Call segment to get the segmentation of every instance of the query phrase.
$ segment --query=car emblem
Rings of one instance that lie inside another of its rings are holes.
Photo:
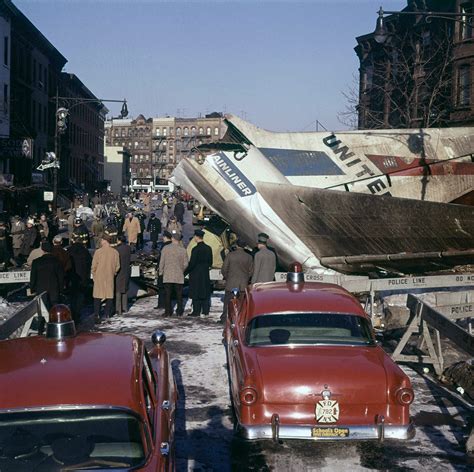
[[[318,401],[316,405],[315,412],[316,421],[319,423],[334,423],[338,421],[340,412],[339,405],[337,400],[330,400],[331,392],[326,384],[324,389],[321,393],[323,400]]]

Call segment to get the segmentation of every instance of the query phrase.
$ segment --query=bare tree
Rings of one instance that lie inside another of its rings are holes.
[[[364,51],[358,51],[361,62],[360,83],[358,89],[353,85],[344,94],[347,101],[346,109],[338,114],[339,122],[349,126],[357,116],[360,128],[378,129],[383,128],[414,128],[443,126],[449,118],[449,111],[451,106],[453,93],[453,45],[451,27],[442,22],[433,22],[433,27],[428,29],[408,29],[391,36],[385,45],[376,44],[373,40],[366,42]]]

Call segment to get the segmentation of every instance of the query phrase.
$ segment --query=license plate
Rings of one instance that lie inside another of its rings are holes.
[[[311,433],[312,437],[319,438],[344,438],[349,436],[349,428],[327,427],[313,427]]]

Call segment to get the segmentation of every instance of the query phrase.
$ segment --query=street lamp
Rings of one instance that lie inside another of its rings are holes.
[[[449,12],[427,11],[384,11],[381,5],[378,12],[378,16],[374,33],[374,38],[377,43],[382,44],[386,41],[389,36],[385,23],[385,15],[410,16],[419,16],[423,17],[426,23],[430,23],[433,18],[438,19],[444,19],[454,21],[463,24],[471,25],[474,15],[474,13],[469,13],[464,11],[460,12]]]
[[[60,167],[60,145],[59,138],[67,130],[67,118],[69,115],[69,111],[76,106],[88,103],[98,103],[109,102],[122,103],[122,106],[120,114],[117,118],[125,118],[128,114],[127,102],[126,99],[120,100],[110,99],[71,97],[60,97],[57,93],[55,98],[56,106],[55,136],[54,145],[54,153],[47,153],[48,157],[53,159],[55,163],[46,164],[46,167],[43,162],[38,169],[43,170],[49,167],[53,167],[53,210],[55,214],[57,210],[58,180],[58,170]],[[65,104],[67,108],[63,106],[59,106],[60,102]]]

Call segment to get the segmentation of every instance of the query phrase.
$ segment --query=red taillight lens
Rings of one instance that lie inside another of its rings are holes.
[[[289,267],[288,272],[295,273],[302,273],[303,271],[303,269],[301,263],[297,262],[292,262]]]
[[[253,404],[256,402],[257,398],[257,393],[255,389],[250,387],[249,387],[242,389],[240,393],[240,399],[242,403],[243,404],[248,406]]]
[[[414,393],[412,389],[408,388],[402,388],[397,391],[396,395],[396,399],[398,403],[404,406],[410,405],[413,402],[414,398]]]

